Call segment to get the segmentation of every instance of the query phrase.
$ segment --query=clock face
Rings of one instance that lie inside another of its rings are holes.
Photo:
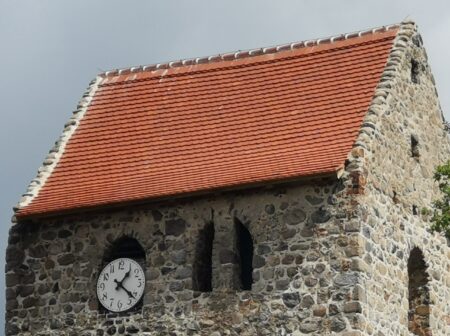
[[[144,293],[145,281],[145,277],[142,267],[135,261],[128,258],[119,258],[106,265],[99,276],[97,284],[97,295],[100,302],[107,310],[114,312],[122,312],[128,310],[138,303]]]

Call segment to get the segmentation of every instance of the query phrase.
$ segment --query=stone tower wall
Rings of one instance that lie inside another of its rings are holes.
[[[256,189],[188,200],[182,200],[124,209],[15,224],[11,229],[7,257],[7,335],[117,335],[128,334],[155,335],[294,335],[317,333],[345,332],[354,328],[355,315],[361,311],[359,301],[363,289],[357,285],[359,277],[350,258],[359,253],[355,225],[348,222],[345,207],[347,193],[335,178],[286,185],[272,188]],[[96,283],[105,253],[114,241],[123,236],[135,237],[146,251],[145,269],[147,280],[142,310],[125,315],[107,314],[101,311],[95,293]],[[215,230],[212,259],[212,292],[203,293],[194,291],[192,282],[197,243],[202,228],[209,222],[214,223]],[[238,285],[235,221],[242,223],[251,233],[254,246],[252,291],[239,290]]]
[[[450,160],[450,148],[449,135],[444,131],[442,115],[433,79],[422,42],[414,24],[405,22],[399,34],[373,104],[365,121],[364,131],[360,138],[364,161],[366,186],[364,194],[357,200],[363,214],[360,234],[364,250],[360,258],[367,298],[362,302],[361,329],[364,335],[414,335],[408,331],[408,318],[410,314],[408,302],[408,261],[412,248],[417,247],[423,252],[429,276],[430,305],[431,311],[429,319],[432,335],[450,335],[450,250],[448,241],[440,235],[430,232],[429,216],[424,209],[430,209],[432,201],[439,197],[437,185],[433,181],[433,173],[436,166]]]

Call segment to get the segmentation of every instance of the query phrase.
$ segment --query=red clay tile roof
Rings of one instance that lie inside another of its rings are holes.
[[[109,76],[102,80],[84,116],[66,146],[63,154],[52,173],[31,203],[18,211],[17,216],[24,217],[160,198],[188,193],[200,192],[262,182],[333,173],[342,166],[354,142],[386,63],[397,29],[392,29],[349,39],[257,56],[192,65],[184,65],[173,68]]]

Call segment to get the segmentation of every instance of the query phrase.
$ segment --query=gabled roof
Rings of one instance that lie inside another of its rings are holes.
[[[162,198],[189,193],[195,193],[266,182],[335,173],[344,163],[355,140],[387,61],[397,30],[396,26],[356,34],[283,46],[152,66],[134,68],[102,74],[92,84],[53,155],[16,214],[19,218]]]

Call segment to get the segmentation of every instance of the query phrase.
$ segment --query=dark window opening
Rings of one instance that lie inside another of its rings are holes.
[[[129,237],[125,236],[120,238],[114,242],[105,255],[104,262],[106,264],[118,258],[128,258],[141,262],[145,261],[145,251],[136,239]]]
[[[239,258],[241,289],[244,290],[251,290],[253,279],[252,272],[253,274],[253,268],[252,264],[253,258],[253,240],[251,235],[247,228],[239,221],[235,219],[235,224],[237,239],[237,246]]]
[[[411,251],[408,263],[408,272],[409,282],[408,286],[409,300],[408,326],[410,331],[415,335],[423,336],[427,336],[431,335],[431,331],[429,323],[430,321],[430,297],[428,283],[427,265],[426,265],[422,251],[416,247]]]
[[[419,83],[420,65],[416,60],[412,59],[411,60],[411,79],[413,83],[417,84]]]
[[[423,43],[423,42],[422,38],[420,34],[417,34],[412,37],[412,42],[413,42],[415,46],[420,47],[422,47]]]
[[[393,191],[393,196],[392,198],[394,203],[397,204],[401,201],[399,199],[397,193],[394,189]]]
[[[411,135],[411,156],[415,158],[416,158],[420,157],[419,146],[419,141],[416,135]]]
[[[200,231],[196,246],[195,259],[193,267],[193,290],[204,292],[208,292],[212,290],[212,258],[214,235],[214,224],[211,222],[206,224],[204,228]]]

